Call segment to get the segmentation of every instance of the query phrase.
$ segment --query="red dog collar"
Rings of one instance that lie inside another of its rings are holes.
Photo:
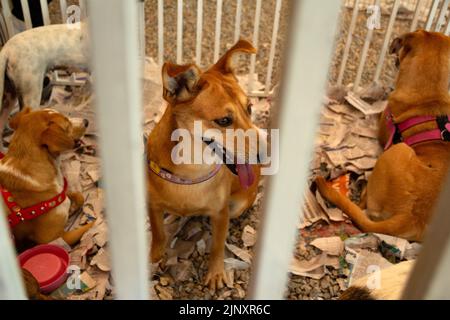
[[[394,144],[403,142],[410,146],[420,143],[430,141],[445,141],[450,142],[450,115],[437,116],[421,116],[410,118],[400,123],[395,123],[391,110],[387,107],[386,112],[387,127],[390,134],[388,142],[385,146],[385,150],[389,149]],[[422,132],[421,132],[407,138],[402,137],[403,132],[413,127],[428,122],[436,122],[439,128]]]
[[[64,184],[62,192],[50,199],[39,203],[29,207],[25,208],[20,207],[15,201],[11,193],[7,190],[0,186],[0,191],[5,203],[11,213],[8,216],[8,221],[11,229],[20,223],[26,220],[31,220],[40,216],[55,208],[65,201],[68,184],[66,179],[64,177]],[[0,153],[0,160],[5,156]]]

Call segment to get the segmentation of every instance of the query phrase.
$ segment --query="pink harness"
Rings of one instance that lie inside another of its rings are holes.
[[[402,142],[410,146],[416,145],[416,144],[429,141],[445,141],[450,142],[450,115],[436,116],[421,116],[410,118],[400,123],[395,123],[391,110],[387,107],[386,112],[387,127],[390,133],[389,140],[385,146],[385,150],[389,149],[394,144]],[[431,130],[421,132],[406,138],[401,137],[403,132],[413,127],[428,122],[437,122],[438,128]]]

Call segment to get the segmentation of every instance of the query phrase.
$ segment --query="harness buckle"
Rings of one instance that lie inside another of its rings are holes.
[[[446,129],[442,131],[441,132],[441,139],[444,141],[450,141],[450,132]]]
[[[448,116],[438,116],[436,120],[439,128],[441,131],[441,139],[444,141],[450,141],[450,133],[446,126],[449,122]]]

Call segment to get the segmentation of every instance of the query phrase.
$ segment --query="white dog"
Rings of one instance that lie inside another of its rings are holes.
[[[16,104],[16,98],[18,98],[20,107],[28,106],[35,109],[40,106],[44,77],[48,70],[60,67],[64,67],[84,69],[88,68],[88,55],[89,47],[87,34],[85,30],[87,24],[83,23],[50,25],[36,28],[17,34],[8,41],[0,52],[0,98],[0,138],[6,125],[9,115]]]

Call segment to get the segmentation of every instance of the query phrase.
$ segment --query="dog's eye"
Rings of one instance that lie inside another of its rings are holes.
[[[247,111],[249,115],[252,115],[252,110],[253,104],[251,103],[249,103],[247,107]]]
[[[219,125],[219,126],[223,127],[227,127],[233,124],[233,119],[229,116],[219,119],[213,121]]]

